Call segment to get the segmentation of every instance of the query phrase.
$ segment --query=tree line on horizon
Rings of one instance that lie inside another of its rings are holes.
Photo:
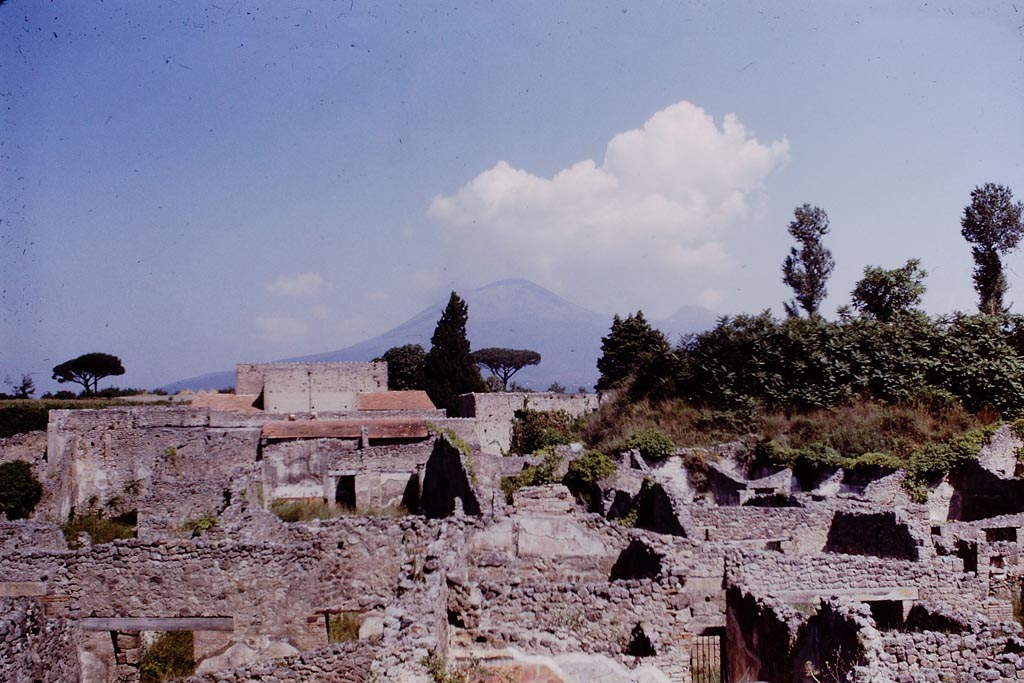
[[[808,203],[796,208],[788,230],[798,245],[790,249],[782,264],[782,281],[794,291],[793,299],[784,303],[785,316],[779,320],[769,312],[721,317],[712,330],[684,336],[675,347],[638,312],[623,318],[615,315],[608,335],[603,337],[597,390],[617,389],[630,400],[682,398],[712,408],[805,410],[834,407],[858,398],[894,403],[918,400],[932,404],[957,403],[975,413],[989,408],[1008,418],[1024,414],[1024,316],[1011,313],[1004,300],[1008,287],[1002,257],[1016,249],[1024,233],[1024,207],[1006,186],[989,183],[975,188],[961,218],[961,233],[970,245],[974,266],[972,278],[978,297],[978,312],[931,316],[919,309],[927,275],[916,258],[893,270],[869,265],[851,292],[849,304],[840,308],[837,321],[826,320],[819,312],[835,262],[822,240],[829,231],[827,212]]]

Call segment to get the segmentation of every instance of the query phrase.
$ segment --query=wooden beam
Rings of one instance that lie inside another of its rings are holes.
[[[229,632],[234,630],[234,617],[89,617],[81,619],[80,624],[82,629],[86,631],[118,631],[127,632],[150,631],[225,631]]]

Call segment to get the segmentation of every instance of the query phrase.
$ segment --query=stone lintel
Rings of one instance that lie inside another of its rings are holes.
[[[86,631],[111,631],[128,632],[151,631],[234,631],[234,617],[88,617],[80,620],[81,628]]]
[[[838,588],[807,590],[769,591],[769,593],[788,603],[810,603],[819,598],[827,598],[833,596],[848,598],[861,602],[888,601],[910,601],[917,600],[920,594],[917,587],[880,587],[878,588]]]
[[[31,597],[44,596],[46,593],[46,585],[41,582],[0,582],[0,597]]]

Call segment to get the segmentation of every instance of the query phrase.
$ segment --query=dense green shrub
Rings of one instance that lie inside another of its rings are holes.
[[[569,482],[584,485],[593,485],[614,475],[617,471],[617,465],[610,457],[600,451],[591,449],[586,451],[570,462],[565,479]]]
[[[0,513],[4,514],[11,520],[26,518],[30,515],[41,498],[43,492],[42,485],[34,477],[30,465],[26,462],[21,460],[0,464]]]
[[[578,435],[581,420],[573,417],[563,410],[553,411],[540,411],[527,409],[516,412],[512,430],[511,449],[513,453],[532,454],[547,448],[572,442]]]
[[[704,406],[728,409],[753,401],[769,409],[806,410],[842,405],[857,397],[895,403],[944,394],[958,399],[970,412],[990,408],[1010,417],[1024,411],[1024,322],[1015,317],[958,314],[933,318],[915,312],[898,315],[888,321],[848,315],[833,323],[820,318],[778,320],[766,312],[756,316],[745,315],[722,318],[714,329],[685,339],[677,351],[680,357],[679,395]]]
[[[72,514],[71,518],[60,527],[70,548],[78,548],[78,535],[83,531],[88,533],[93,544],[109,543],[115,540],[132,538],[136,536],[137,512],[133,510],[112,517],[108,517],[100,511],[90,511],[81,515]]]
[[[557,454],[552,447],[540,453],[544,456],[539,464],[533,465],[526,465],[519,474],[501,478],[500,487],[505,497],[507,503],[511,504],[514,492],[524,487],[547,485],[558,482],[557,472],[561,466],[563,458]]]
[[[196,666],[194,659],[194,637],[192,631],[175,631],[161,634],[144,653],[140,662],[140,683],[159,683],[192,675]]]
[[[625,449],[629,450],[633,449],[638,450],[643,458],[666,458],[675,451],[675,445],[670,437],[655,429],[646,429],[631,435],[624,444]]]

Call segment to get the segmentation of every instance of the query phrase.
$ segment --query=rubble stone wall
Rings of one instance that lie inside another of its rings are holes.
[[[825,594],[830,590],[917,587],[921,599],[942,601],[954,608],[977,612],[984,604],[989,591],[986,577],[963,573],[963,562],[957,557],[939,557],[927,563],[844,555],[826,555],[799,557],[789,557],[776,553],[740,551],[728,557],[726,571],[728,581],[758,594],[764,594],[775,591],[819,591]]]
[[[4,654],[0,659],[0,680],[10,683],[64,683],[78,680],[80,675],[74,627],[67,619],[46,617],[43,602],[33,598],[0,598],[0,645]]]
[[[823,505],[810,508],[766,508],[691,506],[686,513],[690,521],[683,525],[694,530],[693,537],[713,541],[740,541],[758,539],[780,539],[783,543],[781,549],[799,554],[820,553],[825,545],[834,512]]]

